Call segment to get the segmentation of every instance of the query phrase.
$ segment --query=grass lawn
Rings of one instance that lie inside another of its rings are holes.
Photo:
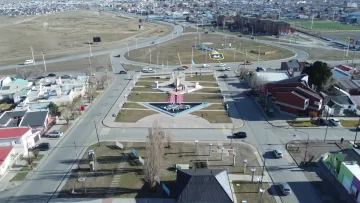
[[[194,92],[198,93],[221,93],[220,89],[218,88],[203,88]]]
[[[224,105],[222,104],[210,104],[210,105],[206,107],[201,109],[202,110],[225,110]]]
[[[345,52],[341,50],[331,50],[327,49],[317,48],[306,46],[307,47],[301,46],[294,46],[294,47],[307,52],[309,53],[309,60],[351,60],[354,58],[356,59],[360,59],[360,53],[358,52],[354,53],[356,54],[354,55],[353,51],[349,51],[348,57],[343,57],[346,56]]]
[[[0,103],[0,111],[4,111],[12,109],[10,108],[15,104],[12,103]]]
[[[190,75],[186,75],[186,76],[185,80],[188,81],[196,81],[196,82],[200,81],[204,81],[215,82],[216,80],[213,75],[203,75],[201,76],[197,75],[197,77],[194,73],[193,77],[190,77]]]
[[[143,77],[139,78],[139,81],[155,81],[153,82],[158,81],[169,81],[169,77],[167,80],[166,77],[167,76],[161,76],[163,77],[156,76],[158,77]]]
[[[223,101],[223,96],[220,94],[208,94],[194,93],[184,94],[184,102],[201,102],[218,103],[222,103]]]
[[[201,116],[205,119],[211,123],[232,123],[231,119],[230,119],[225,111],[222,112],[218,111],[203,111],[199,110],[201,111],[197,111],[190,113],[193,115],[195,115],[201,117]]]
[[[156,89],[155,89],[148,87],[135,87],[131,90],[134,92],[160,92]]]
[[[143,109],[147,109],[147,108],[137,103],[129,102],[128,102],[124,104],[123,108],[132,108]]]
[[[159,114],[155,111],[149,110],[128,110],[122,109],[118,114],[115,120],[115,122],[136,122],[141,119],[148,116],[155,114]]]
[[[344,127],[357,127],[359,124],[359,120],[340,120],[341,125]]]
[[[313,21],[313,30],[360,30],[360,26],[355,26],[346,24],[342,24],[338,22],[326,21]],[[306,28],[307,29],[311,29],[311,24],[312,24],[311,20],[306,20],[304,21],[300,20],[298,21],[289,21],[289,23],[293,24],[298,27]]]
[[[142,66],[138,66],[130,64],[121,64],[126,71],[127,71],[136,70],[134,71],[140,70],[138,71],[142,70],[143,67]]]
[[[184,29],[184,31],[182,32],[186,33],[193,32],[198,32],[196,31],[202,32],[202,29],[200,28],[198,29],[185,26]]]
[[[207,42],[207,46],[217,49],[226,57],[221,62],[234,62],[234,49],[223,49],[221,45],[230,42],[232,43],[232,48],[237,48],[236,57],[236,62],[242,62],[246,60],[254,60],[258,58],[258,54],[249,52],[254,49],[258,50],[260,45],[260,52],[269,51],[274,51],[274,53],[260,56],[260,60],[273,60],[291,57],[295,54],[291,51],[274,46],[262,44],[254,40],[244,40],[236,36],[226,38],[226,43],[224,36],[215,34],[205,34],[201,33],[201,43]],[[158,61],[161,64],[166,64],[168,60],[169,65],[179,65],[178,53],[181,57],[181,61],[191,62],[192,52],[192,46],[195,45],[195,37],[199,38],[199,34],[188,34],[179,37],[173,40],[151,46],[130,51],[130,56],[125,55],[129,60],[142,62],[146,63],[150,63],[150,55],[152,56],[151,63],[154,64]],[[201,51],[196,48],[193,53],[193,58],[196,64],[209,63],[212,61],[208,56],[209,52]],[[157,54],[153,53],[160,53],[157,60]],[[244,53],[248,53],[246,58]],[[240,42],[241,44],[241,50],[240,47]]]
[[[155,82],[143,81],[138,81],[136,85],[137,86],[150,86],[155,85]]]
[[[130,143],[122,142],[124,149],[120,149],[115,146],[115,142],[104,142],[99,146],[95,144],[89,147],[86,151],[93,149],[97,157],[97,175],[93,172],[89,172],[89,159],[87,154],[84,154],[79,165],[80,169],[72,173],[57,197],[62,198],[73,198],[77,197],[100,198],[105,198],[109,188],[114,178],[114,174],[118,173],[117,169],[121,169],[121,176],[118,183],[115,182],[116,190],[111,198],[169,198],[159,186],[153,192],[149,192],[149,190],[144,183],[143,167],[138,160],[130,151],[134,148],[138,155],[143,158],[146,163],[148,155],[145,147],[145,143],[135,142],[137,143]],[[231,173],[242,173],[243,163],[242,159],[248,159],[247,168],[258,168],[254,175],[260,175],[261,171],[254,152],[249,146],[238,143],[227,144],[218,142],[212,147],[215,151],[209,157],[209,147],[208,143],[198,143],[198,154],[195,154],[195,143],[173,143],[170,149],[164,145],[163,168],[159,176],[161,182],[165,184],[170,190],[171,198],[175,198],[176,190],[176,180],[175,164],[189,164],[189,168],[225,168]],[[222,162],[220,149],[223,147],[227,149],[233,148],[237,152],[236,161],[237,165],[232,167],[233,155],[225,155]],[[124,151],[127,150],[128,159],[122,161]],[[85,178],[84,185],[78,181],[79,176]],[[88,189],[86,194],[82,194],[82,185]],[[72,195],[70,192],[73,187],[77,193]],[[246,170],[246,175],[250,175],[252,170]],[[205,165],[208,158],[209,166]],[[73,161],[70,159],[63,161],[68,162]]]
[[[129,97],[129,101],[138,102],[167,102],[168,100],[168,95],[165,93],[141,93],[139,94],[135,93],[131,93]]]
[[[213,82],[199,82],[199,86],[200,85],[204,87],[219,87],[217,83]]]
[[[260,196],[258,192],[257,191],[258,186],[257,183],[245,182],[232,182],[237,201],[240,202],[244,200],[245,200],[250,203],[260,202]],[[260,186],[262,189],[266,189],[265,193],[264,193],[262,202],[265,203],[276,203],[276,202],[275,198],[271,195],[270,196],[269,192],[271,193],[268,183],[264,183]],[[241,184],[238,186],[236,185]]]
[[[29,173],[26,171],[21,171],[17,173],[16,174],[9,182],[19,181],[23,181],[27,175]],[[28,171],[28,166],[25,166],[27,169]]]
[[[290,126],[299,127],[313,127],[317,125],[312,124],[310,120],[297,120],[295,121],[291,120],[287,120],[287,122]]]

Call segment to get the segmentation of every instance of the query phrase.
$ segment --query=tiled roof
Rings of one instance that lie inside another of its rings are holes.
[[[352,105],[354,104],[348,96],[344,95],[342,96],[329,96],[325,97],[324,101],[324,105],[326,105],[331,101],[337,104],[342,105]]]
[[[16,127],[14,128],[0,128],[0,139],[5,139],[10,138],[19,137],[23,135],[31,129],[27,127]]]
[[[304,74],[302,74],[302,75],[286,79],[279,81],[273,83],[276,84],[282,84],[289,83],[302,82],[304,77],[308,75]]]
[[[187,203],[192,202],[196,202],[227,203],[231,203],[233,202],[231,189],[230,184],[226,170],[222,169],[187,169],[181,170],[181,169],[177,171],[176,190],[177,194],[177,202]]]
[[[5,160],[13,148],[13,146],[8,146],[4,147],[0,147],[0,167],[2,164]]]
[[[33,112],[27,112],[23,119],[22,120],[20,124],[20,126],[31,126],[29,127],[36,126],[43,126],[47,117],[48,113],[48,111],[35,111]]]

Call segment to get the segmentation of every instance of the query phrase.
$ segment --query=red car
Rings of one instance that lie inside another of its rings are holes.
[[[189,67],[187,66],[183,66],[184,69],[189,69]]]

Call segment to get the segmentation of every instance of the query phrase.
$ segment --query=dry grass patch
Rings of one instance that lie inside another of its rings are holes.
[[[225,108],[223,104],[209,104],[211,105],[201,109],[202,110],[224,110],[225,112]]]
[[[223,96],[220,94],[204,94],[198,93],[194,92],[196,93],[192,93],[186,94],[184,96],[184,102],[200,102],[217,103],[222,103],[223,101]]]
[[[199,93],[221,93],[221,92],[219,88],[204,88],[200,89],[194,92]]]
[[[299,127],[312,127],[317,125],[313,124],[310,120],[300,120],[292,121],[294,120],[289,120],[287,121],[290,126]]]
[[[222,112],[218,111],[203,111],[199,110],[201,111],[197,111],[190,113],[193,115],[195,115],[201,117],[205,119],[211,123],[232,123],[231,119],[229,117],[225,111]]]
[[[158,114],[158,112],[151,110],[130,110],[122,109],[118,114],[115,120],[115,122],[136,122],[143,118],[144,118],[151,115]]]
[[[146,107],[137,103],[129,102],[128,102],[124,104],[123,108],[129,108],[144,109],[148,109]]]
[[[359,124],[359,120],[340,120],[341,125],[344,127],[357,127]]]
[[[257,190],[258,185],[255,180],[255,183],[247,182],[241,181],[243,182],[233,182],[234,193],[235,193],[237,201],[240,202],[243,200],[247,200],[247,202],[260,202],[260,195]],[[262,202],[265,203],[276,203],[276,202],[275,198],[270,194],[272,193],[270,188],[269,187],[268,183],[262,183],[260,187],[263,189],[266,189],[264,195],[263,193],[263,198]]]
[[[190,75],[186,75],[186,76],[185,80],[188,81],[197,81],[195,82],[202,81],[215,82],[216,80],[213,75],[201,75],[203,76],[197,75],[198,76],[194,75],[192,76],[194,77],[190,77]]]
[[[167,102],[168,100],[168,95],[164,93],[131,93],[129,97],[129,101],[138,102]]]
[[[160,92],[158,90],[153,88],[147,87],[135,87],[131,90],[134,92]]]

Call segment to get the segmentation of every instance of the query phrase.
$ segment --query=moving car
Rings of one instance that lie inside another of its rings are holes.
[[[24,63],[24,65],[27,65],[34,64],[34,61],[32,60],[25,60]]]
[[[276,149],[274,150],[273,151],[274,155],[278,158],[282,158],[283,156],[282,152],[280,150]]]
[[[127,74],[127,72],[125,71],[120,71],[119,74]]]
[[[227,64],[219,63],[219,65],[217,66],[221,67],[225,67],[226,65]]]
[[[200,67],[205,68],[211,67],[207,64],[201,64],[203,65]]]
[[[119,54],[114,56],[115,57],[121,58],[120,57],[122,56]]]
[[[231,67],[222,67],[222,69],[220,70],[225,71],[231,71]]]
[[[151,73],[155,72],[153,69],[148,67],[144,67],[142,70],[143,73]]]
[[[334,118],[330,118],[329,120],[331,124],[333,124],[335,126],[339,126],[340,125],[340,121],[338,119]]]
[[[32,151],[35,150],[42,151],[46,151],[50,149],[50,143],[41,143],[34,146],[35,147],[28,149]]]
[[[187,66],[183,66],[184,69],[189,69],[189,67]]]
[[[57,138],[62,136],[63,134],[63,132],[59,130],[54,130],[45,134],[45,137],[53,137]]]
[[[185,68],[183,67],[178,67],[177,70],[185,70]]]
[[[73,76],[71,75],[64,75],[60,77],[63,79],[71,78]]]
[[[242,64],[245,65],[245,64],[248,65],[252,65],[252,62],[248,61],[247,60],[246,62]]]
[[[247,136],[245,132],[237,132],[233,134],[233,138],[246,138]]]
[[[291,189],[289,185],[285,182],[282,182],[278,184],[278,186],[283,195],[290,195],[291,193]]]
[[[51,73],[47,75],[49,76],[47,77],[55,77],[57,75],[53,73]]]

